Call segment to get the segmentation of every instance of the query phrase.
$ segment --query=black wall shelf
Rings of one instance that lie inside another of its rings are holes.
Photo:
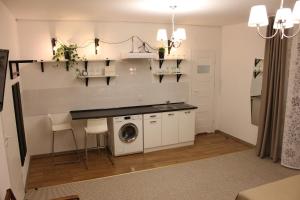
[[[45,72],[45,63],[51,63],[60,62],[60,63],[64,62],[66,66],[66,71],[69,71],[69,61],[65,60],[56,61],[54,60],[40,60],[36,61],[36,62],[40,63],[41,71],[41,72]]]
[[[78,78],[82,78],[85,79],[85,84],[87,88],[89,84],[89,78],[106,78],[106,82],[108,86],[109,85],[111,77],[116,77],[114,76],[103,76],[99,75],[101,76],[78,76]],[[94,62],[99,61],[97,62],[105,61],[105,65],[107,66],[111,66],[110,65],[111,60],[110,59],[106,59],[104,60],[89,60],[91,61],[87,60],[83,61],[84,62],[85,72],[89,71],[88,70],[88,63],[90,62]]]
[[[157,73],[153,75],[157,75],[159,78],[159,82],[161,83],[165,75],[166,76],[176,76],[176,79],[178,83],[183,74],[181,73],[169,73],[163,74]]]
[[[67,60],[58,60],[60,61],[52,60],[37,60],[39,61],[34,61],[40,63],[41,68],[41,72],[45,72],[45,68],[44,64],[47,63],[53,63],[57,62],[60,63],[65,63],[66,67],[66,71],[69,71],[70,66],[70,62]],[[109,66],[111,61],[113,60],[109,59],[102,59],[104,60],[98,59],[100,60],[91,60],[75,61],[79,63],[82,62],[86,63],[87,62],[101,62],[105,61],[105,65],[108,66]]]
[[[116,77],[119,75],[104,76],[106,75],[89,75],[85,76],[77,76],[77,78],[81,79],[85,79],[85,83],[88,88],[89,83],[89,79],[92,78],[105,78],[106,80],[106,84],[109,85],[110,83],[111,78]]]
[[[176,59],[158,59],[159,63],[159,68],[162,68],[163,63],[166,61],[176,61],[176,65],[178,69],[180,65],[184,59],[178,59],[180,58]]]
[[[9,61],[9,62],[10,78],[13,79],[19,76],[20,76],[20,64],[33,63],[38,62],[35,60],[13,60]],[[15,64],[15,68],[14,70],[14,66]]]

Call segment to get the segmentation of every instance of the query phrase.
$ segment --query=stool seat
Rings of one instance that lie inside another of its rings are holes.
[[[85,132],[88,134],[97,134],[106,133],[108,131],[107,128],[103,127],[99,126],[101,127],[85,127]]]
[[[70,123],[62,123],[64,124],[60,124],[52,125],[52,131],[61,131],[68,130],[72,129],[72,127]]]

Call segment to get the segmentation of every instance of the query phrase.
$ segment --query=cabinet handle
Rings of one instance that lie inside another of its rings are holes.
[[[169,113],[168,116],[174,116],[174,113]]]
[[[151,124],[157,123],[157,121],[150,121]]]
[[[190,114],[191,112],[190,111],[186,111],[185,114]]]
[[[152,115],[149,117],[153,118],[157,116],[156,115]]]

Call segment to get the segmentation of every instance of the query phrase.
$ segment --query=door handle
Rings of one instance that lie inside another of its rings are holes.
[[[169,113],[168,116],[174,116],[174,113]]]
[[[157,116],[156,115],[152,115],[149,117],[153,118]]]
[[[150,121],[151,124],[157,123],[157,121]]]
[[[186,111],[185,114],[190,114],[191,112],[190,111]]]

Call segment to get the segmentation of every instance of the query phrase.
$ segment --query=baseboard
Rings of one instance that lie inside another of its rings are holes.
[[[168,149],[177,148],[181,147],[194,145],[194,141],[190,141],[192,142],[187,142],[176,144],[164,146],[151,148],[147,149],[144,149],[144,153],[148,153],[156,151],[164,150]]]
[[[256,146],[245,141],[235,137],[229,134],[219,130],[215,130],[215,132],[216,134],[220,134],[227,138],[230,138],[234,140],[250,147],[253,148]]]
[[[46,154],[41,154],[33,155],[29,158],[32,160],[33,159],[45,158],[53,156],[52,155],[52,153],[44,153]],[[72,154],[77,153],[77,150],[68,150],[70,151],[55,152],[54,154],[55,156],[64,155]],[[83,153],[84,151],[84,149],[79,149],[79,151],[78,149],[79,153]]]

